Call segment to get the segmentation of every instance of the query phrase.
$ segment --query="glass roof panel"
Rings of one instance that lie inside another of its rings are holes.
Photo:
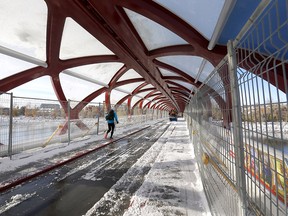
[[[60,54],[60,59],[66,59],[86,56],[97,55],[108,55],[115,54],[112,52],[105,46],[94,37],[71,18],[67,18],[65,24],[61,43]],[[82,42],[85,41],[85,43]]]
[[[33,0],[0,0],[0,27],[1,25],[0,34],[0,45],[13,50],[38,59],[45,61],[46,59],[46,34],[47,12],[47,7],[45,1]]]
[[[151,92],[152,91],[148,91],[146,92],[142,92],[136,95],[137,96],[139,97],[136,97],[140,99],[143,98]],[[150,102],[151,100],[150,96],[148,99],[144,99],[143,106],[144,107],[146,103]],[[159,93],[161,92],[159,91],[158,91],[153,94]],[[151,97],[154,98],[154,97],[155,96]]]
[[[0,64],[1,66],[0,79],[6,78],[7,77],[18,73],[24,70],[25,70],[36,67],[37,65],[32,64],[12,57],[1,54],[0,55]]]
[[[163,77],[164,76],[179,76],[179,75],[175,73],[165,69],[159,68],[158,68],[160,71]]]
[[[154,98],[159,96],[160,95],[155,95],[150,97],[149,96],[149,100],[153,100]]]
[[[147,92],[142,92],[137,94],[137,96],[143,98],[152,91],[145,91]]]
[[[202,82],[204,82],[207,78],[213,71],[214,70],[214,66],[209,62],[206,62],[206,63],[199,77],[199,81]]]
[[[142,78],[142,76],[137,73],[134,69],[132,69],[128,70],[125,74],[122,75],[118,81],[121,81],[129,79],[138,78]]]
[[[54,90],[52,86],[50,77],[48,76],[44,76],[26,83],[11,90],[8,92],[13,92],[13,96],[17,96],[33,98],[53,99],[57,100],[57,98],[54,92]]]
[[[94,83],[90,82],[80,79],[61,73],[60,76],[61,85],[67,100],[70,99],[70,100],[79,101],[83,100],[85,97],[97,90],[103,87]]]
[[[142,107],[143,109],[147,104],[148,103],[152,100],[147,99],[145,100],[144,101]]]
[[[115,104],[120,100],[129,94],[119,91],[113,89],[110,94],[110,98],[111,104]]]
[[[225,2],[225,0],[204,0],[198,1],[192,0],[181,0],[181,4],[177,1],[173,0],[153,0],[172,12],[184,20],[202,34],[205,38],[210,40],[212,35],[218,19]],[[205,17],[204,19],[201,17]],[[185,5],[185,7],[182,6]]]
[[[193,89],[193,85],[186,82],[175,80],[172,81],[174,82],[181,85],[182,86],[186,87],[187,89],[192,90]]]
[[[149,84],[147,85],[142,88],[141,89],[141,90],[151,88],[155,88],[153,85]]]
[[[92,102],[103,103],[105,100],[105,92],[99,95],[99,96],[92,100]]]
[[[163,99],[162,98],[158,98],[160,99],[157,99],[153,102],[158,104],[156,106],[160,104],[162,102],[158,102]]]
[[[100,82],[107,84],[109,83],[112,78],[115,74],[123,65],[122,63],[100,63],[96,64],[93,64],[87,65],[71,68],[68,70],[77,74],[88,78]]]
[[[144,82],[134,82],[136,83],[132,83],[124,85],[118,88],[124,91],[126,91],[130,93],[132,93],[137,87],[143,83]],[[116,89],[118,89],[117,87]]]
[[[175,67],[181,70],[189,75],[194,78],[196,78],[197,75],[203,58],[196,56],[188,56],[180,55],[176,56],[172,56],[160,57],[156,59],[165,63]],[[209,66],[209,64],[211,65],[211,63],[207,61],[203,71],[200,76],[199,80],[205,80],[207,77],[213,70],[210,71],[211,66]],[[204,71],[205,70],[209,70],[209,72],[207,71],[208,72]]]
[[[136,96],[134,96],[133,98],[132,96],[131,104],[132,108],[140,99],[141,101],[141,98]],[[138,103],[138,105],[139,105],[139,104]]]
[[[168,86],[171,87],[179,87],[175,85],[173,85],[175,84],[168,83]]]
[[[150,105],[150,109],[155,103],[153,100]]]
[[[192,86],[191,92],[195,92],[197,89],[197,87],[196,86]]]
[[[131,21],[138,33],[142,39],[147,49],[150,50],[173,45],[187,44],[187,42],[177,35],[161,25],[143,16],[128,9],[125,9],[126,12]]]

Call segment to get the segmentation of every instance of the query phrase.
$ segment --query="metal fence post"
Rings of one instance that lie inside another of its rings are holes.
[[[10,96],[10,107],[9,118],[10,116],[9,121],[9,135],[8,150],[8,154],[10,158],[11,161],[12,157],[12,137],[13,133],[12,135],[13,131],[13,93],[11,93]]]
[[[189,130],[190,138],[193,138],[192,133],[192,128],[193,130],[192,123],[192,105],[190,100],[190,103],[189,103],[187,111],[188,111],[188,116],[186,117],[190,120],[188,121],[189,123]],[[192,142],[193,144],[193,141]]]
[[[68,126],[68,145],[70,142],[70,134],[71,136],[70,132],[71,134],[70,121],[70,112],[71,114],[70,109],[70,99],[68,99],[68,105],[67,103],[68,108],[67,106],[68,114],[68,120],[67,118]]]
[[[101,104],[99,101],[99,112],[97,116],[97,131],[96,133],[98,136],[99,132],[99,128],[100,116]]]
[[[246,195],[245,167],[244,166],[244,151],[243,136],[241,114],[241,109],[239,89],[237,75],[237,68],[236,53],[232,41],[228,41],[228,61],[230,84],[232,103],[232,109],[233,131],[233,135],[235,150],[235,154],[236,176],[237,180],[236,183],[240,198],[240,215],[246,215],[247,204]]]

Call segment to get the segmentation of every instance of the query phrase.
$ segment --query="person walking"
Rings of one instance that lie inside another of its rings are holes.
[[[107,137],[110,131],[111,131],[110,139],[113,139],[113,135],[115,127],[115,120],[118,125],[119,121],[118,123],[118,117],[116,112],[112,109],[111,109],[108,114],[107,114],[105,118],[108,124],[108,131],[105,133],[104,138],[107,139]]]

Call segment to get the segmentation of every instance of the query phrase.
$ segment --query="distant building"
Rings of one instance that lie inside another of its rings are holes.
[[[41,110],[46,110],[48,111],[51,110],[49,111],[54,110],[59,110],[60,109],[60,105],[58,104],[41,104],[40,107]]]
[[[9,115],[10,113],[10,108],[0,108],[0,115]]]

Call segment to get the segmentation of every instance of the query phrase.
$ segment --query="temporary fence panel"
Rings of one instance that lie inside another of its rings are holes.
[[[11,112],[12,110],[10,108],[12,101],[12,95],[3,93],[4,94],[0,94],[0,153],[3,152],[6,154],[11,151],[11,133],[13,125],[12,119],[11,116]],[[1,153],[0,155],[1,157]]]
[[[0,127],[0,156],[11,156],[13,154],[37,147],[45,147],[57,143],[69,143],[74,140],[78,141],[88,139],[94,135],[102,135],[107,128],[107,123],[105,119],[107,112],[105,104],[99,103],[67,100],[67,102],[63,101],[33,98],[16,97],[11,94],[2,93],[0,96]],[[124,104],[117,107],[112,105],[117,113],[119,121],[117,128],[139,125],[148,121],[151,117],[146,117],[151,111],[137,109],[134,116],[133,112],[128,116],[128,105]]]

